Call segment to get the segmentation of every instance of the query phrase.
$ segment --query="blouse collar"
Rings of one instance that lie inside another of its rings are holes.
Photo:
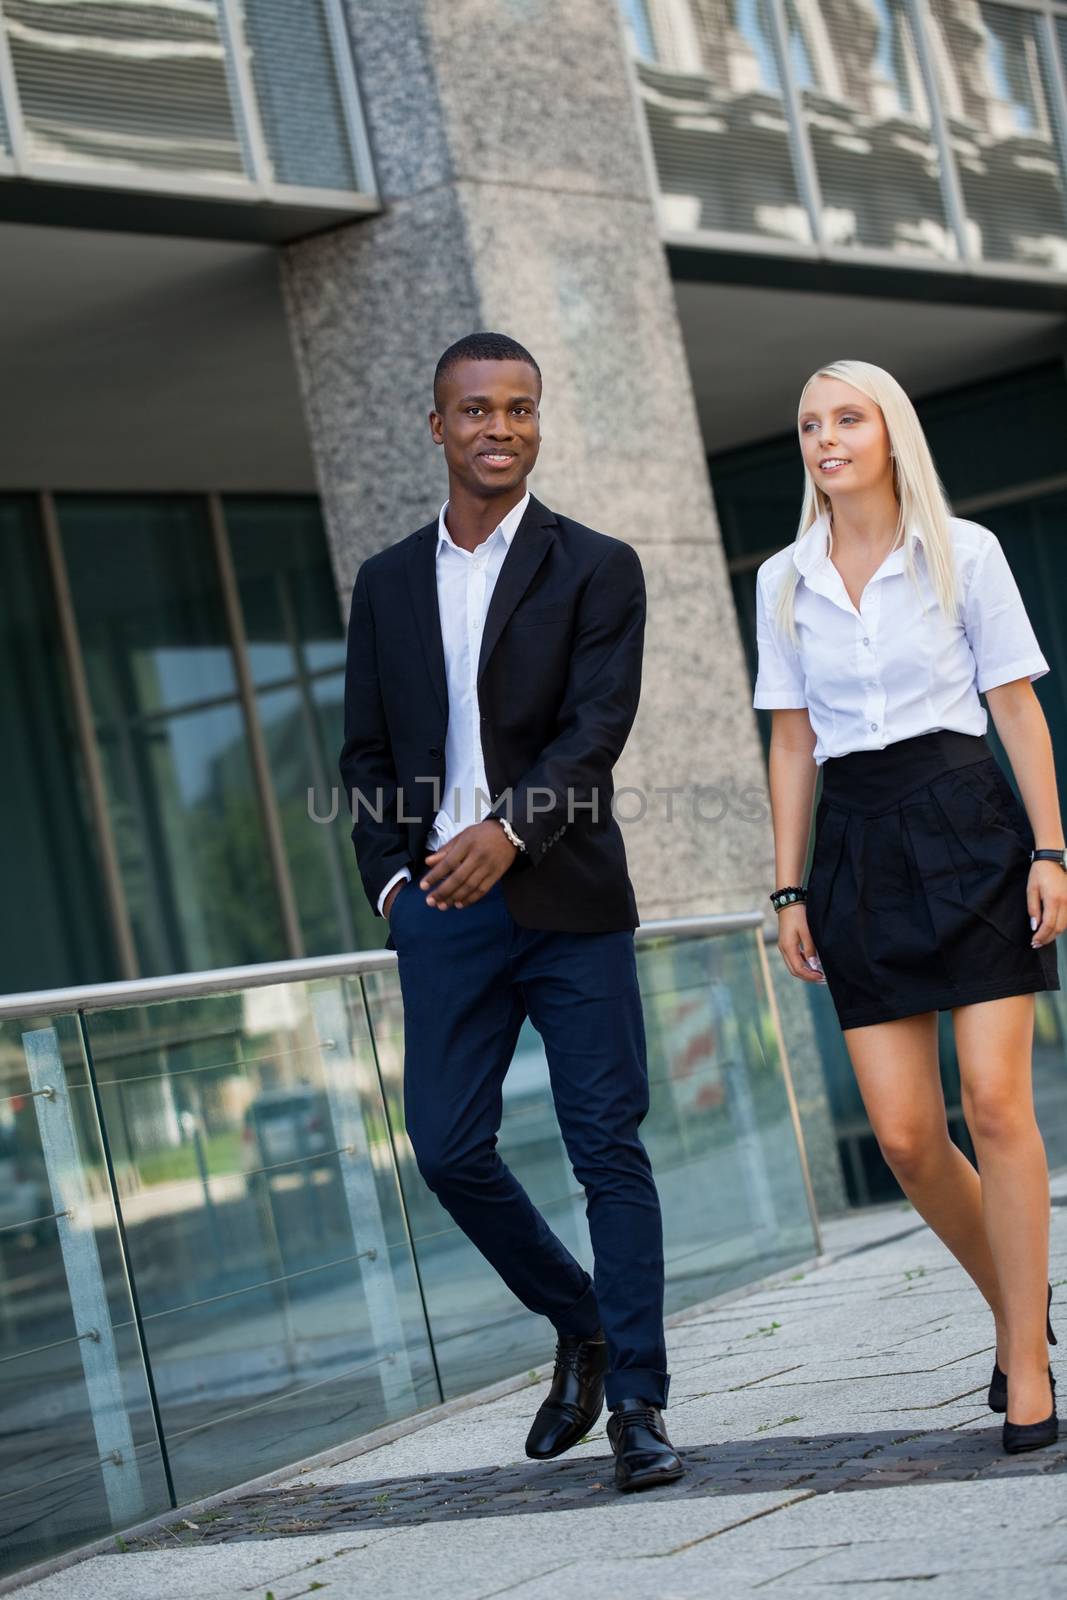
[[[794,541],[792,560],[802,575],[807,576],[829,561],[829,518],[823,511],[802,535]],[[906,540],[885,559],[893,564],[886,567],[886,571],[902,569],[906,545]],[[925,542],[917,524],[913,521],[908,530],[921,545]]]

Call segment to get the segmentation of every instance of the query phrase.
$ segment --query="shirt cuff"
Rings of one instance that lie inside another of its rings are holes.
[[[753,697],[753,709],[808,709],[808,703],[803,693],[785,690],[780,691],[766,690],[758,690]]]
[[[1026,677],[1031,681],[1046,674],[1050,671],[1049,665],[1042,656],[1025,658],[989,669],[976,684],[978,692],[983,693],[992,688]]]
[[[383,908],[386,899],[393,886],[401,881],[410,881],[412,876],[410,869],[406,867],[401,869],[390,878],[378,897],[377,908],[378,915],[384,915]]]

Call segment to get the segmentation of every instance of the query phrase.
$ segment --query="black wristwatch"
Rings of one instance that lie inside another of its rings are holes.
[[[1031,861],[1040,860],[1050,860],[1058,862],[1065,871],[1067,871],[1067,849],[1035,849],[1030,852]]]

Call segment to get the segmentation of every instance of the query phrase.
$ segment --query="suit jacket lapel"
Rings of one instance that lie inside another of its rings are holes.
[[[482,637],[477,676],[479,685],[491,654],[507,622],[555,539],[556,517],[532,495],[498,573],[487,613]]]
[[[423,650],[430,679],[446,722],[448,715],[448,696],[436,577],[437,520],[418,531],[418,536],[409,547],[407,559],[409,595],[415,617],[417,635]]]

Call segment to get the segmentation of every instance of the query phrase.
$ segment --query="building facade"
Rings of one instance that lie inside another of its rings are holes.
[[[337,769],[346,602],[359,560],[432,516],[443,495],[442,467],[425,434],[429,372],[444,345],[475,326],[502,326],[534,349],[545,373],[544,449],[533,487],[545,501],[630,540],[641,553],[651,598],[642,709],[618,775],[627,844],[644,919],[764,908],[773,870],[764,760],[769,718],[751,711],[753,578],[759,560],[794,537],[801,485],[792,421],[801,384],[819,362],[853,353],[890,367],[916,397],[957,511],[987,519],[1004,542],[1054,668],[1066,655],[1055,594],[1067,470],[1065,356],[1067,289],[1067,6],[964,0],[530,0],[501,9],[487,0],[152,0],[122,5],[3,0],[0,16],[0,531],[4,730],[10,755],[4,870],[22,914],[0,933],[7,992],[375,947],[385,936],[358,889]],[[781,973],[778,998],[826,1199],[840,1191],[825,1128],[827,1080],[852,1199],[887,1193],[828,1005]],[[1036,690],[1066,751],[1063,678],[1055,669]],[[1064,1056],[1060,1002],[1039,997],[1050,1064]]]
[[[794,422],[802,383],[825,361],[855,355],[890,368],[914,396],[955,510],[989,524],[1004,544],[1052,671],[1038,683],[1067,793],[1067,661],[1061,569],[1067,499],[1067,4],[976,0],[0,0],[0,734],[6,754],[0,838],[0,1409],[0,1546],[5,1569],[29,1564],[543,1361],[545,1328],[518,1306],[420,1182],[403,1127],[401,1006],[396,974],[358,880],[339,783],[345,624],[358,563],[435,515],[446,484],[426,426],[432,368],[445,345],[474,328],[503,328],[533,349],[544,372],[543,449],[532,487],[547,503],[632,542],[650,594],[642,704],[616,783],[641,916],[637,965],[648,1030],[652,1106],[644,1128],[664,1199],[668,1307],[688,1306],[818,1253],[818,1213],[892,1196],[826,991],[791,979],[776,952],[765,756],[771,717],[753,711],[755,569],[795,536],[803,482]],[[573,1250],[588,1260],[586,1220],[558,1133],[540,1041],[527,1024],[506,1082],[502,1150]],[[1067,1009],[1053,993],[1037,996],[1035,1062],[1040,1117],[1054,1165],[1067,1162]],[[950,1021],[942,1017],[942,1065],[952,1132],[966,1146]]]

